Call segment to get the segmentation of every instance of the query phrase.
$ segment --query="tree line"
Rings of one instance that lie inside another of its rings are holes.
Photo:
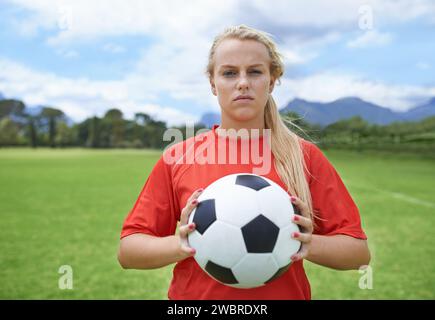
[[[324,127],[308,123],[297,114],[292,112],[283,115],[292,121],[297,127],[293,126],[288,126],[294,131],[304,138],[317,143],[321,148],[332,148],[351,149],[360,151],[365,150],[377,150],[397,152],[417,152],[427,154],[435,155],[435,116],[430,117],[414,122],[396,122],[386,125],[380,125],[367,122],[362,117],[358,116],[340,120]]]
[[[145,113],[136,113],[133,120],[124,119],[123,113],[118,108],[111,108],[102,117],[92,116],[79,123],[72,123],[61,109],[47,106],[41,108],[37,114],[30,114],[22,101],[10,99],[0,100],[0,146],[58,147],[118,148],[143,148],[162,149],[172,141],[163,141],[163,134],[168,128],[166,122],[157,120]],[[291,112],[281,115],[286,119],[292,120],[287,124],[289,128],[304,138],[314,142],[325,148],[343,148],[361,150],[365,149],[420,152],[435,154],[435,117],[429,117],[417,122],[395,122],[388,125],[379,125],[369,123],[360,117],[355,117],[344,119],[324,127],[307,122],[296,113]],[[206,127],[204,125],[195,124],[195,132]],[[185,135],[186,127],[177,127]]]
[[[145,113],[136,113],[133,120],[124,119],[122,111],[116,108],[109,109],[102,117],[92,116],[79,123],[69,123],[68,119],[63,111],[57,108],[46,106],[41,108],[37,114],[30,114],[26,109],[24,103],[18,100],[0,100],[0,146],[18,146],[45,147],[78,147],[101,148],[143,148],[162,149],[172,141],[162,141],[163,134],[168,128],[166,122],[157,120]],[[196,125],[195,132],[205,126]],[[183,133],[187,130],[183,127],[178,127]]]

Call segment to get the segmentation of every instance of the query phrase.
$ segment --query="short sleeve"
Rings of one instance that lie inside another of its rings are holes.
[[[178,213],[177,202],[173,190],[171,170],[171,166],[167,164],[163,161],[163,157],[160,157],[147,179],[143,188],[139,196],[132,209],[129,213],[124,222],[121,233],[121,238],[136,233],[143,233],[161,237],[175,234],[177,222]]]
[[[319,148],[315,145],[310,143],[309,161],[310,163],[309,168],[311,175],[310,184],[310,188],[315,216],[315,221],[316,227],[313,233],[323,235],[331,235],[342,234],[351,236],[355,238],[366,239],[367,238],[361,226],[361,220],[358,208],[350,195],[337,171]]]

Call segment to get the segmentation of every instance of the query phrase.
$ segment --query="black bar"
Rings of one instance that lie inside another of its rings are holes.
[[[334,300],[293,301],[257,300],[235,301],[231,300],[203,301],[196,301],[130,300],[1,300],[0,305],[3,314],[10,314],[16,318],[23,314],[30,314],[33,318],[39,316],[53,316],[58,319],[66,317],[76,317],[81,320],[91,313],[97,314],[100,318],[106,316],[112,318],[133,319],[249,319],[305,319],[314,316],[351,319],[356,316],[371,320],[379,316],[378,310],[389,313],[390,318],[394,313],[402,317],[408,314],[414,319],[418,313],[425,314],[433,309],[435,304],[433,300],[372,300],[368,301],[352,300],[341,301]]]

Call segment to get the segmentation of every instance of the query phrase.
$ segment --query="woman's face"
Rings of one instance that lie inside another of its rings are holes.
[[[264,109],[269,96],[273,89],[274,81],[271,77],[270,72],[270,59],[268,51],[265,45],[254,40],[248,40],[226,39],[221,42],[216,49],[215,53],[214,68],[214,73],[210,81],[213,94],[217,97],[222,110],[222,123],[223,127],[227,126],[235,128],[245,127],[258,128],[263,128],[264,124]],[[240,95],[249,97],[246,99],[238,99]]]

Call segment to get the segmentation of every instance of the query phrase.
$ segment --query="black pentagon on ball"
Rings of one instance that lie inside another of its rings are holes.
[[[236,185],[239,185],[247,187],[255,190],[258,191],[266,187],[270,186],[270,184],[264,179],[258,176],[252,175],[238,175],[236,179]]]
[[[216,221],[215,203],[215,199],[208,199],[198,203],[194,214],[193,221],[196,225],[196,229],[200,234],[204,234],[204,233],[214,221]]]
[[[267,284],[283,275],[289,268],[291,264],[290,262],[289,264],[279,269],[278,270],[270,279],[265,282]]]
[[[279,232],[279,228],[270,220],[261,214],[255,218],[241,228],[245,243],[248,253],[269,253],[273,251],[276,242],[278,237]]]
[[[205,267],[205,270],[213,277],[219,281],[226,284],[237,284],[238,282],[233,273],[230,269],[217,264],[212,262],[213,261],[208,261]]]

